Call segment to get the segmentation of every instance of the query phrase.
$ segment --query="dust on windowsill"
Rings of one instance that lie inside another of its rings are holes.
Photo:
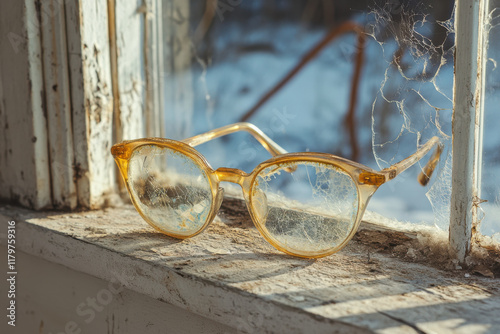
[[[467,278],[473,276],[492,278],[500,278],[500,244],[488,237],[479,235],[474,238],[470,254],[467,257],[465,263],[460,265],[457,260],[454,260],[449,250],[448,233],[435,227],[425,226],[416,226],[412,224],[411,229],[401,223],[399,230],[395,224],[385,225],[363,221],[354,237],[342,252],[360,254],[369,264],[375,254],[397,258],[406,262],[428,265],[438,269],[445,270],[451,274]],[[219,218],[226,225],[239,228],[238,230],[247,230],[254,227],[244,202],[241,198],[225,197],[219,213]],[[243,232],[234,237],[238,243],[247,241],[255,247],[255,241],[251,240],[253,236],[246,236]],[[210,230],[228,234],[228,229],[213,223]],[[263,252],[274,250],[271,246],[262,248]],[[335,257],[335,254],[318,260],[327,262],[330,257]],[[260,244],[267,244],[264,240]]]

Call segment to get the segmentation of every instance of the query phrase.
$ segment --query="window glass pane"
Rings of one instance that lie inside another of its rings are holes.
[[[439,136],[446,146],[437,174],[428,187],[418,185],[417,176],[423,165],[417,165],[380,189],[367,208],[390,218],[416,223],[435,224],[447,230],[449,220],[451,119],[453,76],[453,1],[325,1],[263,1],[209,1],[191,0],[187,11],[189,27],[179,25],[175,28],[185,33],[178,33],[169,63],[190,59],[166,75],[166,119],[167,137],[180,139],[240,120],[249,110],[302,60],[304,56],[336,28],[350,23],[365,32],[365,44],[358,44],[357,35],[349,28],[329,43],[248,119],[289,151],[321,151],[353,159],[376,169],[385,168],[414,153],[417,147],[433,136]],[[221,166],[240,168],[249,172],[260,162],[269,158],[268,154],[256,141],[245,134],[236,134],[229,138],[214,141],[198,147],[215,169]],[[363,58],[354,111],[354,132],[348,119],[351,103],[352,85],[358,51],[362,52]]]

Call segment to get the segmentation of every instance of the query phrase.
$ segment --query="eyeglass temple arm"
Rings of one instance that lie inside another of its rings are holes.
[[[425,186],[429,181],[439,161],[443,148],[443,146],[440,142],[438,137],[432,137],[429,141],[419,148],[414,154],[407,158],[379,172],[386,175],[386,180],[390,180],[394,178],[401,173],[407,169],[412,166],[420,160],[435,146],[437,146],[435,151],[419,175],[418,180],[421,185]]]
[[[288,153],[288,152],[263,133],[259,128],[252,124],[247,122],[240,122],[221,127],[183,140],[181,141],[193,147],[207,142],[214,139],[230,134],[241,131],[245,131],[249,133],[257,139],[262,146],[274,156]]]

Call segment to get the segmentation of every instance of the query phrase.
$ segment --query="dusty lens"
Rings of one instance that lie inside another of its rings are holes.
[[[183,236],[188,236],[200,230],[206,222],[210,211],[212,200],[212,195],[209,181],[204,171],[190,157],[169,148],[163,148],[153,145],[140,146],[133,152],[129,163],[128,180],[131,193],[138,207],[154,226],[167,233]]]
[[[276,245],[296,255],[312,256],[326,253],[337,247],[348,237],[354,226],[358,208],[358,195],[357,188],[349,174],[334,165],[314,162],[292,162],[272,166],[264,169],[257,175],[251,190],[251,204],[255,217],[269,239]]]

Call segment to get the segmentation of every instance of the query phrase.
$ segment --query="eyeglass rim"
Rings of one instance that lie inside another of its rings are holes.
[[[179,141],[162,138],[147,138],[128,141],[113,145],[111,151],[119,168],[133,203],[143,219],[160,232],[181,239],[191,237],[202,232],[213,220],[222,202],[223,196],[223,188],[218,187],[221,181],[227,181],[237,183],[242,187],[248,210],[255,225],[259,228],[259,224],[253,216],[254,212],[249,206],[249,198],[248,193],[256,175],[266,166],[274,165],[279,161],[301,161],[328,160],[324,163],[336,165],[349,173],[357,185],[359,204],[355,225],[347,239],[331,252],[323,252],[317,255],[306,255],[296,254],[281,247],[266,238],[266,235],[259,230],[262,236],[277,249],[292,255],[310,258],[327,256],[343,248],[356,232],[370,198],[381,185],[392,179],[422,159],[429,152],[436,147],[435,151],[419,175],[418,180],[422,185],[427,185],[439,161],[443,150],[443,146],[439,138],[435,136],[431,138],[424,144],[418,147],[416,152],[408,157],[380,171],[376,171],[359,163],[327,153],[309,152],[289,153],[271,139],[257,127],[250,123],[243,122],[231,124]],[[133,198],[128,179],[128,164],[133,151],[144,145],[154,145],[171,148],[189,157],[197,163],[208,177],[212,193],[212,204],[210,213],[204,225],[197,231],[190,235],[178,235],[166,232],[160,229],[145,216]],[[273,157],[261,163],[249,174],[238,169],[226,168],[213,169],[203,155],[193,147],[219,137],[240,131],[245,131],[255,137],[259,142]]]
[[[352,238],[357,230],[369,200],[380,185],[366,184],[361,182],[359,176],[364,173],[368,173],[382,177],[383,175],[366,166],[332,154],[316,152],[300,152],[298,153],[288,153],[275,156],[262,162],[249,174],[237,169],[233,169],[244,174],[244,180],[241,185],[248,211],[254,224],[266,241],[278,250],[291,255],[307,258],[317,258],[330,255],[342,249]],[[218,170],[214,170],[203,155],[194,148],[182,142],[170,139],[158,138],[146,138],[128,141],[113,145],[112,152],[118,165],[135,208],[146,222],[158,231],[169,236],[180,239],[190,238],[204,231],[210,224],[218,212],[223,196],[223,188],[220,188],[220,182],[224,181],[219,178]],[[282,247],[270,234],[256,216],[253,210],[252,197],[251,192],[256,178],[262,170],[271,166],[290,162],[312,162],[328,164],[341,169],[349,175],[356,187],[358,200],[356,219],[348,235],[343,242],[327,250],[319,252],[298,252]],[[185,155],[198,165],[206,175],[210,186],[212,198],[210,211],[203,225],[197,230],[190,234],[178,234],[162,230],[142,210],[132,195],[132,190],[129,183],[128,170],[129,161],[137,149],[149,145],[168,148]]]

